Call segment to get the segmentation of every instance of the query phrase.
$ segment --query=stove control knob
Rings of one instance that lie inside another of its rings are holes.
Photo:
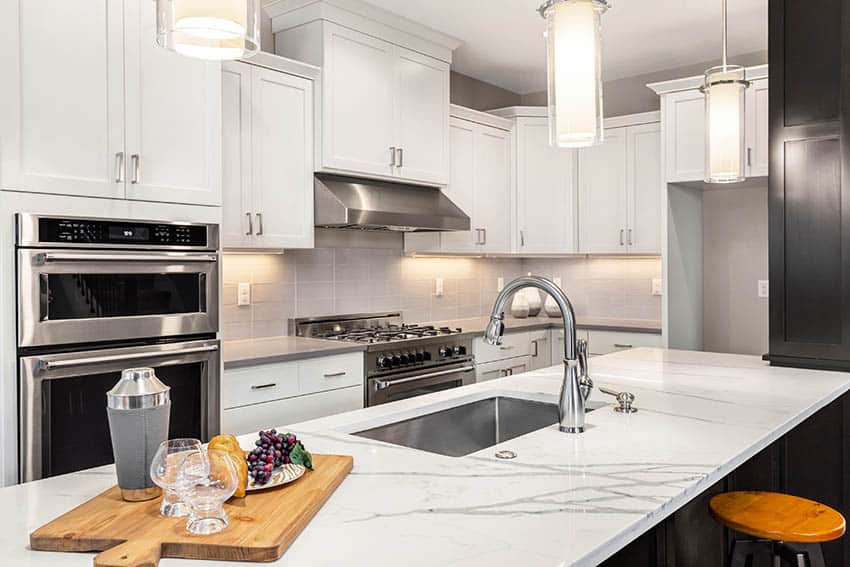
[[[400,353],[397,353],[393,355],[392,360],[392,365],[395,366],[399,366],[401,363]]]
[[[377,364],[379,368],[384,368],[384,369],[392,367],[392,361],[391,357],[381,355],[377,359]]]
[[[400,361],[402,365],[406,365],[410,363],[411,362],[410,355],[409,353],[405,352],[400,355]]]
[[[418,362],[423,362],[424,358],[424,352],[420,350],[415,353],[415,361]]]
[[[432,359],[432,355],[430,351],[425,351],[422,353],[424,361],[429,361]]]
[[[440,356],[443,357],[448,357],[452,355],[452,350],[450,347],[442,346],[444,347],[440,347],[439,352]]]
[[[461,345],[459,345],[454,347],[454,352],[455,356],[458,356],[465,355],[467,351],[466,352],[466,347]]]

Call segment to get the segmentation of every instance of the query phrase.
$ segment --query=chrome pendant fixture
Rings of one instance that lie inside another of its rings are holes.
[[[231,60],[249,57],[258,51],[260,42],[259,20],[260,0],[155,0],[157,10],[157,33],[156,40],[158,45],[189,57],[210,60]]]
[[[705,71],[704,84],[701,89],[705,97],[705,127],[706,131],[705,148],[705,183],[731,183],[743,181],[746,177],[745,166],[745,93],[749,85],[744,67],[727,64],[727,0],[722,0],[722,64]]]
[[[546,22],[549,127],[551,146],[568,148],[582,147],[600,144],[603,140],[603,106],[601,68],[601,16],[611,6],[607,0],[548,0],[537,9]]]

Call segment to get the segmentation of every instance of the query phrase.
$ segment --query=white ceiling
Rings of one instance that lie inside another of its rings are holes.
[[[464,44],[455,51],[453,70],[522,94],[545,90],[545,50],[542,37],[543,21],[536,11],[541,0],[366,0],[367,2],[462,40]],[[694,64],[720,58],[720,0],[613,0],[612,7],[603,17],[603,80],[611,80]],[[729,4],[729,56],[767,50],[767,0],[732,0]]]

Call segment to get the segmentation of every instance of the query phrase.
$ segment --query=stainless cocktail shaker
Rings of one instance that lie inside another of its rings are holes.
[[[158,379],[152,368],[134,368],[124,370],[119,381],[107,394],[107,408],[111,438],[119,485],[124,500],[131,501],[150,500],[160,495],[160,489],[150,479],[150,466],[159,445],[168,438],[171,402],[169,388]]]

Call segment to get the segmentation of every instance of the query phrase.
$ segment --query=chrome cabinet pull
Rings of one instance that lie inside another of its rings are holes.
[[[539,348],[538,341],[533,339],[532,343],[533,347],[534,347],[532,357],[536,357],[539,356]]]
[[[633,245],[633,236],[632,238],[633,229],[629,228],[628,231],[628,237],[627,241],[629,246]]]
[[[479,245],[483,244],[481,234],[482,229],[481,228],[477,228],[475,229],[476,233],[476,240],[474,244]]]
[[[390,167],[396,167],[396,146],[392,146],[388,149],[390,149],[391,155]]]
[[[624,229],[620,229],[619,234],[619,244],[620,246],[624,246]]]
[[[339,371],[335,372],[327,373],[323,374],[324,379],[325,378],[329,378],[345,376],[348,373],[345,371]]]
[[[397,167],[401,168],[403,165],[404,157],[403,152],[403,148],[398,148],[397,151],[398,156],[397,163]]]
[[[131,154],[131,163],[133,171],[133,177],[131,181],[132,184],[136,184],[140,183],[141,171],[140,154]]]
[[[520,244],[522,248],[523,246],[524,248],[525,244],[524,230],[520,230]]]
[[[79,252],[55,253],[51,252],[34,255],[34,262],[38,265],[56,262],[150,262],[191,263],[206,263],[215,262],[219,259],[213,254],[204,254],[178,255],[170,253],[165,253],[161,255],[154,254],[134,253],[129,252],[125,253],[118,252],[106,254],[99,254]]]
[[[263,219],[263,214],[261,213],[256,213],[256,214],[258,221],[258,228],[257,235],[260,236],[264,234]]]
[[[453,374],[471,372],[475,370],[475,366],[464,366],[464,367],[435,372],[416,376],[394,380],[378,380],[374,382],[374,390],[383,390],[396,385],[418,381]]]
[[[747,164],[750,168],[752,165],[752,148],[748,146],[747,151]]]
[[[513,345],[507,345],[505,346],[501,346],[500,345],[499,350],[507,351],[508,350],[512,350],[516,347]]]
[[[486,227],[481,229],[482,233],[482,238],[483,238],[481,243],[482,245],[486,245],[487,241],[487,231]]]
[[[124,152],[119,152],[115,154],[115,183],[122,183],[124,180]]]
[[[250,212],[246,212],[245,214],[247,218],[248,222],[248,230],[249,231],[244,234],[249,236],[253,234],[253,221],[252,216]]]
[[[273,388],[277,386],[277,383],[268,383],[264,384],[256,385],[251,385],[250,389],[254,391],[259,390],[261,390]]]
[[[616,348],[633,348],[633,345],[631,344],[621,344],[615,343],[613,346]]]

